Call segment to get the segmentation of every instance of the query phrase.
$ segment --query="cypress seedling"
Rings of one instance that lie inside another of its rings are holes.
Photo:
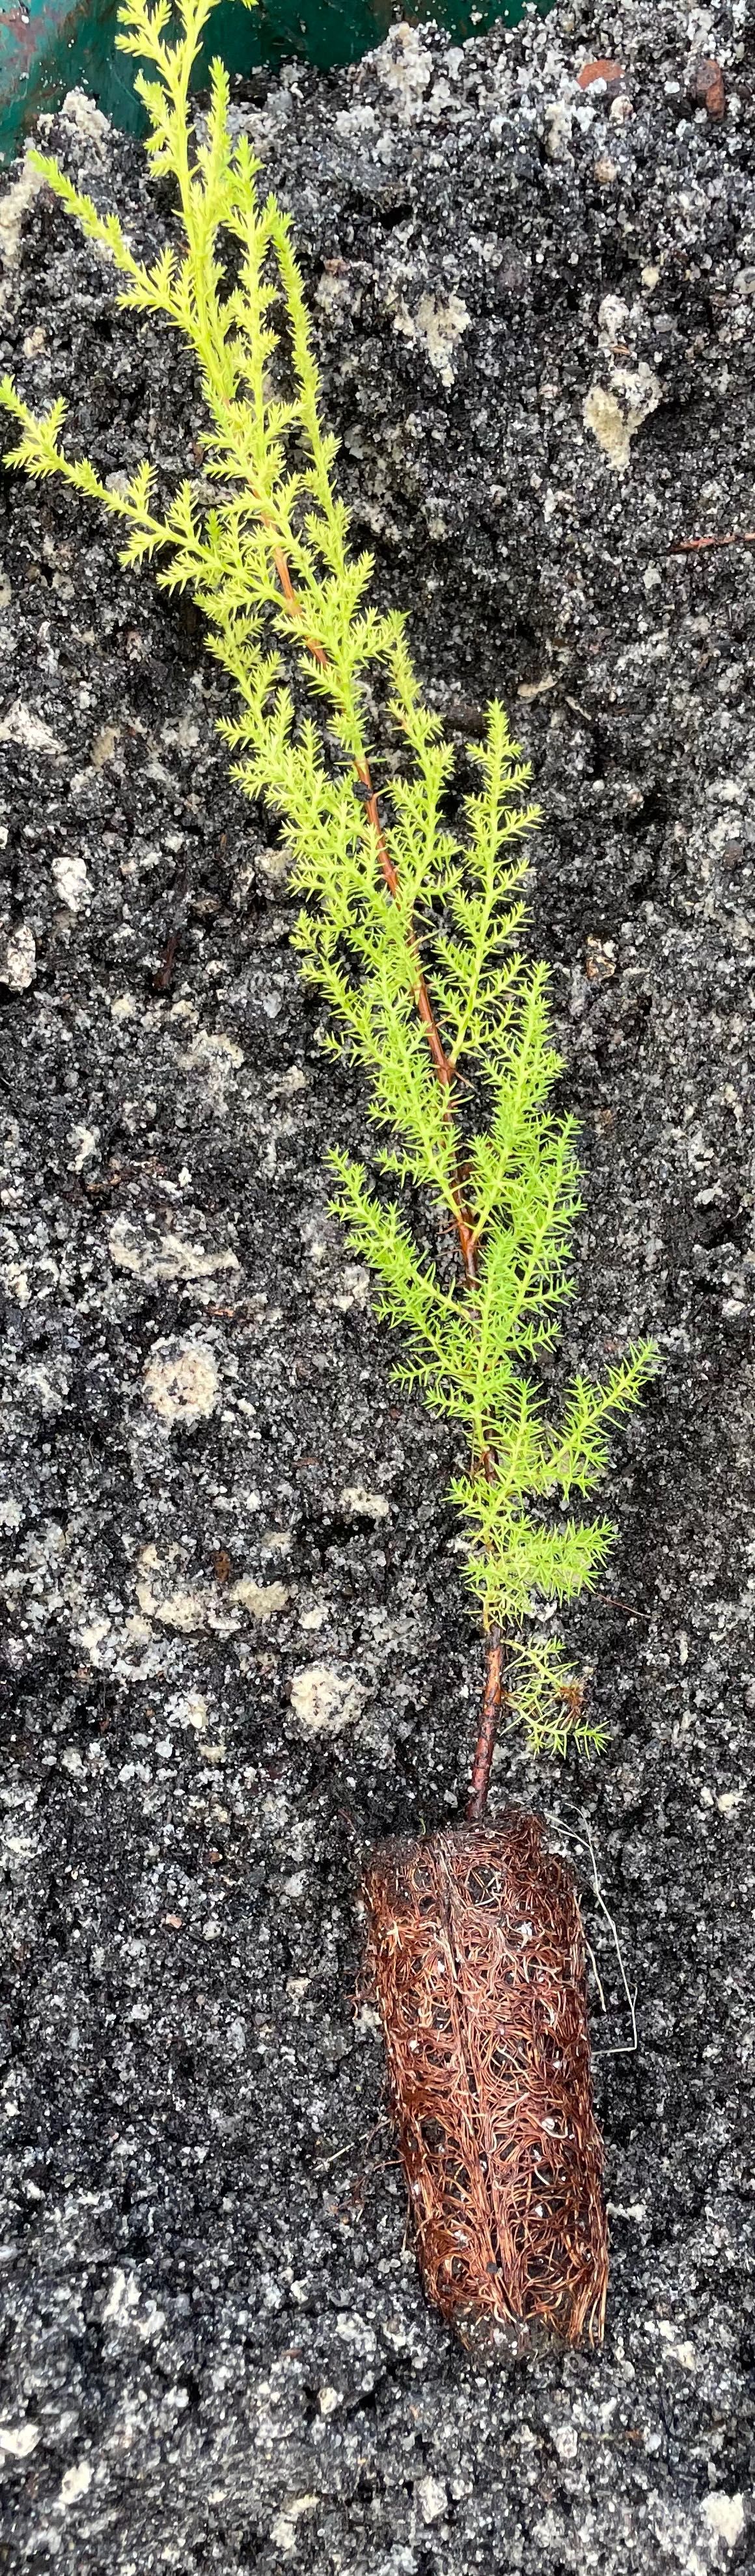
[[[37,419],[6,378],[0,393],[19,431],[7,461],[36,478],[57,475],[123,525],[125,566],[153,560],[161,588],[190,593],[205,622],[207,645],[234,681],[238,711],[221,722],[239,788],[276,818],[303,903],[295,936],[304,979],[328,1005],[327,1047],[357,1067],[376,1139],[369,1165],[332,1151],[333,1206],[376,1280],[377,1311],[399,1330],[395,1377],[456,1426],[461,1460],[451,1488],[467,1537],[466,1575],[484,1634],[485,1680],[465,1828],[373,1853],[365,1875],[373,1971],[386,2034],[392,2094],[427,2289],[476,2348],[523,2348],[542,2333],[600,2338],[607,2276],[600,2145],[591,2103],[581,1922],[569,1870],[546,1851],[538,1820],[513,1812],[489,1830],[484,1821],[498,1717],[521,1721],[532,1754],[600,1751],[604,1739],[560,1636],[537,1613],[593,1587],[614,1536],[609,1521],[581,1510],[604,1473],[610,1428],[634,1406],[653,1365],[652,1346],[633,1347],[599,1387],[577,1377],[553,1420],[539,1363],[557,1339],[580,1200],[575,1127],[552,1103],[562,1064],[550,1031],[548,971],[522,950],[529,837],[537,821],[528,772],[499,701],[488,707],[484,742],[468,746],[477,782],[450,814],[456,755],[418,688],[404,619],[371,601],[372,559],[354,552],[334,473],[338,445],[323,423],[307,310],[287,214],[257,190],[258,166],[245,135],[230,135],[228,74],[213,62],[208,115],[195,133],[188,88],[213,0],[127,0],[118,44],[148,66],[135,80],[148,115],[152,172],[176,184],[178,231],[151,268],[137,260],[114,212],[104,218],[49,157],[32,156],[58,197],[121,272],[120,303],[164,320],[194,352],[206,413],[202,483],[186,478],[161,516],[150,461],[115,484],[63,448],[64,402]],[[412,1217],[419,1204],[435,1253],[420,1247]]]

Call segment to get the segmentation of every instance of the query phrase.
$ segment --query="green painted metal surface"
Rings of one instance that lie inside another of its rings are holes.
[[[7,0],[0,10],[0,162],[7,162],[21,147],[25,131],[39,112],[54,109],[73,85],[84,87],[119,126],[137,135],[144,130],[143,112],[133,90],[133,63],[114,50],[118,0]],[[521,0],[437,0],[434,5],[412,8],[393,0],[264,0],[253,14],[237,6],[221,5],[213,19],[210,51],[221,55],[231,71],[246,73],[263,64],[276,65],[299,56],[322,68],[352,61],[381,41],[397,18],[431,18],[463,40],[504,16],[510,23],[521,16]]]

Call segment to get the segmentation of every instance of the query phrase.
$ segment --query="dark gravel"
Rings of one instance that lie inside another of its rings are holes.
[[[616,1453],[609,1494],[621,1535],[604,1594],[572,1627],[612,1739],[603,1765],[533,1773],[515,1746],[497,1775],[563,1825],[590,1830],[638,2004],[639,2050],[596,2060],[608,2144],[613,2277],[605,2352],[480,2377],[425,2309],[405,2231],[372,2016],[358,1998],[357,1852],[371,1835],[458,1812],[481,1673],[445,1491],[453,1444],[397,1394],[364,1277],[328,1215],[323,1140],[362,1138],[359,1088],[327,1065],[294,969],[284,873],[263,819],[239,802],[212,726],[225,694],[192,617],[117,567],[113,532],[63,492],[5,479],[1,681],[3,1022],[2,1264],[8,1293],[3,1705],[8,1923],[4,2019],[6,2567],[94,2576],[295,2566],[325,2576],[726,2569],[747,2564],[753,2440],[752,1900],[750,1746],[755,1690],[751,1508],[754,1454],[751,987],[755,964],[752,551],[671,558],[675,538],[752,525],[753,53],[738,0],[690,20],[676,0],[629,0],[620,17],[577,4],[461,50],[406,31],[361,68],[325,81],[293,70],[250,116],[273,183],[294,211],[356,535],[377,548],[379,592],[406,604],[426,685],[467,734],[489,689],[502,690],[533,759],[546,819],[535,852],[534,941],[551,960],[569,1103],[581,1117],[587,1188],[563,1363],[597,1367],[633,1333],[657,1333],[663,1376]],[[168,481],[184,470],[199,417],[190,373],[174,343],[114,310],[112,273],[17,172],[1,205],[3,357],[37,401],[69,395],[72,433],[111,472],[151,451]],[[148,190],[140,153],[80,105],[56,121],[52,140],[146,249],[163,239],[171,205]],[[588,1888],[587,1915],[608,1994],[602,2048],[629,2036],[608,1931]],[[687,97],[696,55],[724,65],[724,119]],[[590,55],[626,64],[616,99],[574,85]]]

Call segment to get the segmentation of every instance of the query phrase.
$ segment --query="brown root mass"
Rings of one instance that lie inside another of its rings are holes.
[[[385,2034],[393,2109],[409,2190],[421,2271],[428,2296],[476,2353],[524,2352],[552,2337],[570,2345],[602,2341],[608,2268],[607,2239],[602,2190],[603,2146],[593,2110],[586,2008],[584,1938],[572,1874],[565,1862],[547,1851],[539,1819],[511,1809],[497,1823],[440,1832],[425,1840],[387,1843],[371,1854],[363,1880],[369,1920],[368,1960]]]

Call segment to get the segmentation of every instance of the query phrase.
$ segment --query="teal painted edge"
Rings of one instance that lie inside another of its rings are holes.
[[[117,0],[31,0],[10,0],[0,11],[0,164],[9,162],[22,147],[25,134],[39,114],[56,110],[69,88],[82,86],[121,129],[140,136],[145,130],[144,113],[134,92],[131,66],[115,51]],[[410,13],[394,0],[267,0],[253,16],[224,0],[214,19],[209,53],[219,53],[233,74],[300,58],[323,69],[353,61],[383,40],[393,22]],[[514,24],[522,14],[522,0],[436,0],[436,4],[410,11],[415,24],[432,20],[463,41],[501,19]],[[201,57],[195,86],[202,88],[209,54]]]
[[[40,113],[56,109],[68,89],[79,83],[96,96],[111,82],[115,93],[120,92],[125,119],[136,131],[142,116],[129,73],[119,73],[114,48],[116,12],[115,0],[85,0],[72,7],[71,0],[28,0],[24,7],[15,2],[0,14],[0,160],[8,161],[20,148],[27,128]],[[117,114],[115,100],[109,113]]]

